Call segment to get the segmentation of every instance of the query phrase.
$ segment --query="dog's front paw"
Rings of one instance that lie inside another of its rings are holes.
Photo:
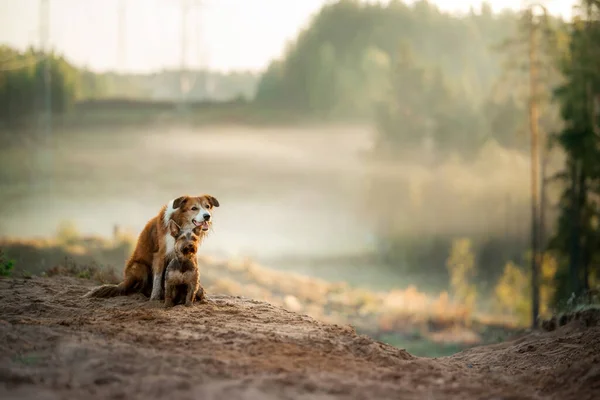
[[[156,290],[158,291],[153,291],[150,296],[150,301],[163,301],[165,298],[165,293],[164,291]]]

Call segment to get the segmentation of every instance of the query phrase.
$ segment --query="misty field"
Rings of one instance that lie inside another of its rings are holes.
[[[214,230],[200,250],[208,291],[265,300],[328,322],[350,324],[372,336],[422,355],[447,355],[467,346],[501,340],[519,324],[515,314],[501,315],[492,310],[494,283],[489,274],[502,275],[504,258],[492,260],[500,267],[477,266],[486,272],[477,276],[478,298],[474,311],[448,298],[449,282],[445,265],[451,250],[451,242],[435,245],[434,235],[463,236],[481,241],[488,238],[517,240],[517,246],[527,246],[528,157],[490,144],[471,163],[455,159],[435,166],[415,155],[394,164],[370,156],[374,133],[369,127],[353,125],[306,128],[255,128],[240,126],[192,127],[182,126],[118,129],[54,130],[48,152],[38,137],[23,135],[2,138],[0,188],[0,247],[15,264],[15,277],[57,273],[103,281],[119,279],[123,265],[142,226],[170,199],[183,194],[210,193],[219,199],[222,207],[216,208]],[[385,260],[387,245],[397,252],[419,251],[421,258],[405,257],[403,262]],[[485,258],[478,257],[477,264],[486,263]],[[418,265],[420,259],[434,265]],[[505,250],[500,245],[492,256]],[[393,243],[400,236],[401,246]]]
[[[60,221],[74,221],[84,233],[110,235],[115,224],[136,232],[169,200],[182,194],[211,193],[223,203],[216,216],[215,232],[204,251],[265,257],[285,253],[361,253],[369,248],[364,245],[366,233],[360,222],[367,216],[360,209],[360,194],[363,187],[358,152],[368,144],[369,132],[360,128],[310,132],[285,129],[260,130],[216,127],[197,130],[183,128],[124,130],[92,130],[73,133],[54,132],[52,140],[50,169],[42,166],[44,152],[34,140],[13,141],[2,148],[0,158],[3,211],[0,231],[2,235],[33,236],[53,234]]]

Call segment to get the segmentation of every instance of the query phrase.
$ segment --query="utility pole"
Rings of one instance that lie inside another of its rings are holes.
[[[194,0],[194,7],[195,11],[194,16],[194,21],[195,27],[194,36],[196,41],[195,46],[195,50],[198,71],[195,82],[200,78],[200,84],[202,87],[200,90],[200,94],[204,99],[206,96],[207,82],[208,76],[208,72],[205,66],[204,57],[202,50],[202,40],[201,27],[202,25],[200,8],[201,4],[201,0]],[[202,75],[198,76],[198,73]]]
[[[117,47],[118,51],[117,58],[118,68],[119,72],[124,73],[125,69],[126,57],[126,0],[119,0],[118,11],[118,40]]]
[[[538,169],[539,155],[538,109],[537,98],[537,56],[536,52],[537,42],[535,24],[532,9],[528,10],[530,18],[529,37],[529,77],[530,83],[529,116],[529,120],[531,140],[531,253],[531,275],[532,297],[532,327],[536,329],[538,325],[539,307],[539,292],[538,235],[538,181],[539,173]]]
[[[188,0],[181,0],[181,48],[180,71],[180,93],[181,109],[184,110],[186,106],[186,97],[188,89],[187,68],[187,52],[188,48],[187,27],[187,19],[190,5]]]
[[[540,201],[539,224],[539,243],[541,248],[540,253],[540,269],[543,266],[546,254],[545,248],[546,236],[546,210],[548,201],[547,200],[547,187],[548,179],[546,178],[547,174],[549,159],[549,151],[546,133],[544,133],[540,136],[541,140],[541,144],[540,146],[541,150],[540,154],[541,174],[540,190],[541,194]]]
[[[39,38],[41,51],[43,55],[44,68],[43,73],[43,90],[44,98],[40,121],[39,129],[42,134],[43,140],[42,171],[51,172],[47,180],[47,184],[51,189],[52,177],[52,171],[51,167],[52,157],[51,153],[52,117],[52,102],[51,81],[52,77],[51,70],[51,54],[49,42],[50,30],[50,7],[49,0],[40,0],[39,23]]]
[[[196,48],[195,57],[197,61],[200,61],[199,38],[199,31],[200,22],[198,21],[200,13],[198,11],[201,1],[199,0],[181,0],[181,49],[180,72],[180,109],[185,111],[188,99],[188,95],[197,78],[197,74],[190,74],[190,69],[188,65],[188,55],[190,44],[188,28],[189,16],[191,7],[195,11],[192,16],[195,27],[194,33],[198,43],[195,44]]]
[[[539,44],[537,38],[537,28],[534,16],[533,8],[537,6],[541,7],[546,15],[546,9],[541,5],[536,3],[529,6],[526,12],[528,13],[529,47],[529,120],[531,143],[531,253],[531,278],[532,300],[532,328],[537,328],[539,323],[540,295],[539,281],[540,263],[540,232],[539,201],[539,164],[540,160],[539,153],[539,103],[537,83],[538,79],[538,56],[537,52]]]

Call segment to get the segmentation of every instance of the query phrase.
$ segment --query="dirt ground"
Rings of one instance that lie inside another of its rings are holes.
[[[197,304],[190,308],[179,306],[168,310],[137,295],[106,300],[80,298],[93,283],[75,278],[55,277],[24,279],[0,279],[0,398],[5,399],[181,399],[399,399],[600,399],[600,328],[597,315],[587,315],[551,332],[535,333],[501,344],[470,349],[450,357],[433,359],[415,357],[404,351],[356,334],[352,328],[325,324],[262,302],[237,297],[209,295],[207,304]]]

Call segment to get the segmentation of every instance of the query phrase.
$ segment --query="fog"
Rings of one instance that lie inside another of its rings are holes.
[[[55,132],[50,153],[54,170],[40,170],[39,161],[45,155],[33,142],[14,144],[2,156],[3,182],[0,234],[14,236],[52,236],[61,221],[73,221],[84,234],[112,235],[114,224],[138,233],[163,204],[180,195],[210,193],[222,203],[215,213],[214,231],[203,247],[204,252],[233,256],[238,255],[256,257],[260,259],[283,255],[322,255],[362,253],[370,249],[370,232],[365,223],[369,217],[367,210],[361,209],[364,180],[361,152],[370,146],[371,132],[366,128],[301,129],[255,129],[242,127],[156,129],[151,131],[119,130],[90,131],[75,135]]]
[[[480,236],[525,235],[528,228],[528,161],[526,156],[490,144],[482,149],[479,158],[469,163],[450,160],[434,167],[426,165],[422,153],[389,164],[369,157],[375,133],[367,126],[349,125],[345,126],[302,128],[254,128],[241,126],[91,129],[75,132],[57,129],[52,134],[49,150],[43,150],[39,137],[25,135],[3,140],[1,186],[0,236],[21,237],[53,237],[61,221],[73,222],[83,234],[111,236],[115,225],[137,236],[145,224],[171,199],[184,194],[194,195],[208,193],[218,198],[222,206],[215,211],[213,231],[202,247],[202,253],[224,257],[247,257],[276,268],[291,269],[327,278],[357,281],[363,285],[391,286],[411,279],[399,273],[390,278],[389,269],[375,267],[372,255],[378,254],[381,236],[403,234],[418,240],[427,240],[433,234]]]

